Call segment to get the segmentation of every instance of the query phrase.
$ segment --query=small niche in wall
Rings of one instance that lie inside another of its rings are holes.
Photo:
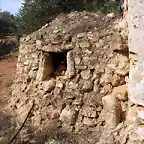
[[[51,52],[46,54],[45,53],[44,64],[43,79],[44,80],[50,79],[51,78],[55,78],[57,76],[63,76],[65,73],[67,69],[67,52]]]

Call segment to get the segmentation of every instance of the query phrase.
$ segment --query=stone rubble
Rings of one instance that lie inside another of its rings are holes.
[[[35,132],[31,133],[31,137],[28,137],[29,141],[33,140],[37,137],[39,131],[44,132],[48,135],[53,136],[51,143],[60,143],[54,135],[60,130],[73,134],[81,135],[81,140],[77,139],[77,143],[95,143],[100,142],[104,134],[117,127],[124,120],[129,109],[126,78],[128,77],[129,67],[129,61],[127,39],[127,25],[120,20],[118,22],[115,15],[111,14],[107,16],[93,13],[83,12],[72,12],[71,14],[59,16],[48,25],[46,25],[39,30],[21,39],[19,50],[19,54],[17,66],[17,72],[14,83],[12,87],[12,98],[10,101],[10,106],[14,114],[17,114],[16,119],[21,122],[25,117],[28,109],[32,100],[35,100],[35,105],[26,126],[31,125]],[[66,70],[63,69],[55,76],[54,69],[59,60],[59,55],[65,56],[66,66]],[[98,138],[93,140],[91,133],[90,135],[84,136],[84,132],[89,132],[96,131]],[[114,135],[109,140],[112,144],[115,140]],[[101,131],[107,126],[109,130]],[[50,137],[46,138],[45,143],[49,141]],[[119,23],[123,23],[116,27]],[[86,127],[89,131],[85,131]],[[138,132],[142,130],[135,130]],[[54,55],[58,55],[55,58]]]

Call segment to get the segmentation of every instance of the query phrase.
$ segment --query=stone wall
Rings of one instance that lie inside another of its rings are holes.
[[[17,66],[17,72],[15,81],[12,87],[12,93],[13,97],[10,104],[13,112],[17,114],[17,121],[22,122],[26,116],[33,102],[34,102],[34,107],[28,120],[27,125],[31,125],[37,133],[41,131],[46,131],[47,135],[52,135],[53,131],[55,132],[59,129],[63,129],[63,131],[77,133],[81,131],[84,127],[93,128],[93,130],[99,129],[103,130],[104,126],[111,128],[115,128],[118,124],[126,119],[126,114],[128,105],[127,98],[127,84],[129,68],[129,64],[127,40],[127,35],[126,22],[118,20],[118,21],[113,17],[84,12],[81,13],[75,12],[67,15],[60,16],[51,23],[46,25],[41,29],[26,37],[21,39],[19,50],[19,54]],[[79,143],[88,142],[88,138],[84,136],[84,140],[78,140]],[[29,133],[29,129],[25,129],[20,132],[23,133]],[[94,140],[91,136],[91,138],[94,144],[100,139]],[[61,63],[61,57],[65,64]],[[113,111],[109,115],[112,106]],[[101,134],[100,130],[97,134],[97,136]],[[34,136],[36,134],[32,133],[30,134]],[[106,101],[110,98],[110,102]],[[59,72],[58,69],[62,69]],[[29,136],[29,142],[31,139]]]
[[[129,100],[131,104],[129,107],[129,110],[127,116],[127,120],[129,123],[127,130],[126,130],[128,138],[127,142],[130,143],[143,143],[144,139],[144,135],[143,134],[144,130],[143,126],[144,114],[144,107],[143,109],[144,104],[143,95],[144,95],[143,76],[143,57],[144,59],[143,50],[143,40],[144,36],[143,32],[144,26],[143,17],[144,11],[144,5],[143,7],[144,2],[140,0],[128,0],[128,14],[127,18],[129,34],[128,37],[129,52],[130,64],[130,68],[128,86],[128,90]],[[128,131],[129,128],[129,133]]]

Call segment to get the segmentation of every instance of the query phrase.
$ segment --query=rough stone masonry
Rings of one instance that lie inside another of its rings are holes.
[[[61,15],[59,16],[49,24],[46,25],[39,30],[21,39],[19,50],[19,54],[17,66],[17,71],[14,83],[12,87],[12,98],[10,101],[11,108],[16,116],[18,123],[22,123],[28,112],[34,100],[34,107],[25,127],[21,131],[21,138],[25,141],[33,142],[37,143],[39,137],[45,136],[44,142],[49,142],[50,137],[52,136],[54,141],[61,144],[63,140],[59,140],[53,136],[60,131],[64,133],[77,135],[80,137],[75,137],[76,141],[71,143],[94,143],[99,142],[101,134],[106,136],[103,131],[104,128],[111,129],[115,129],[121,122],[125,121],[128,108],[127,86],[129,67],[129,58],[127,40],[128,33],[126,20],[118,20],[114,17],[106,16],[102,14],[83,12],[74,12],[67,15]],[[61,139],[64,139],[65,143],[70,143],[66,140],[64,135],[61,135]],[[38,134],[43,132],[43,135]],[[114,141],[116,139],[110,139]]]
[[[144,101],[143,96],[144,92],[143,77],[144,63],[143,65],[144,57],[143,49],[144,41],[144,32],[143,34],[144,26],[143,13],[144,5],[143,7],[144,3],[143,1],[136,0],[138,1],[129,1],[129,14],[128,18],[129,36],[129,45],[130,57],[133,57],[133,61],[131,61],[130,79],[129,82],[129,97],[132,102],[136,104],[138,104],[144,106]]]

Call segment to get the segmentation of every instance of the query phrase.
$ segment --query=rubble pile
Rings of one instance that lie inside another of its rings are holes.
[[[63,14],[59,16],[49,24],[46,25],[39,30],[21,39],[19,50],[19,54],[17,66],[17,71],[14,83],[12,87],[12,98],[10,101],[11,110],[18,116],[16,118],[19,123],[22,123],[34,102],[34,106],[24,128],[21,131],[21,138],[26,141],[33,142],[38,142],[39,136],[43,142],[62,143],[63,140],[66,143],[102,143],[103,136],[107,136],[105,129],[114,129],[125,121],[129,106],[127,88],[129,68],[129,57],[127,39],[127,25],[126,20],[118,20],[116,16],[112,16],[100,14],[84,12],[74,12],[67,15]],[[118,140],[110,137],[112,141],[120,141],[120,136]],[[43,136],[46,139],[42,139]]]

